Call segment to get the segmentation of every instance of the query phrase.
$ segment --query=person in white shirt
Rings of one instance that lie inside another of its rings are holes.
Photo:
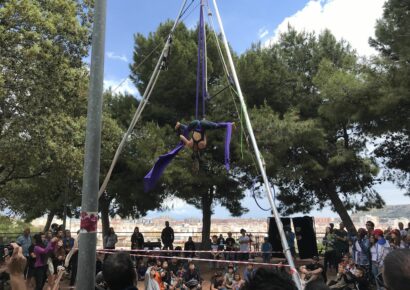
[[[408,232],[407,234],[407,230],[404,229],[404,224],[401,222],[399,222],[398,225],[400,233],[400,234],[402,238],[407,236]]]
[[[241,261],[242,260],[245,261],[245,260],[249,260],[249,248],[250,240],[249,236],[246,235],[246,231],[245,229],[241,229],[240,232],[241,233],[241,237],[239,237],[240,250],[241,252],[239,256]]]

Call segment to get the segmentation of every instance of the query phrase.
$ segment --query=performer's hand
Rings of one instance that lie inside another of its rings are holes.
[[[236,130],[237,128],[236,123],[234,122],[232,122],[232,126],[233,130]]]

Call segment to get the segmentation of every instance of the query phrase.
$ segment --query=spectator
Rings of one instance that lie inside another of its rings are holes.
[[[224,239],[222,234],[220,234],[217,241],[219,246],[218,249],[218,250],[223,251],[225,247],[225,239]]]
[[[295,245],[295,233],[292,232],[291,229],[290,225],[288,225],[284,227],[286,237],[290,250],[291,253],[294,258],[296,256]]]
[[[162,268],[161,275],[161,276],[164,288],[165,289],[173,290],[174,288],[172,281],[172,275],[168,267],[168,261],[164,260],[162,263],[161,270]],[[160,288],[162,288],[161,286],[160,284]]]
[[[313,257],[313,261],[312,263],[305,266],[300,267],[300,271],[304,277],[303,279],[308,283],[308,282],[319,279],[323,279],[326,283],[326,276],[323,269],[324,268],[322,264],[320,264],[319,259],[319,257],[315,256],[317,257]]]
[[[54,247],[57,241],[57,238],[52,238],[45,248],[45,235],[41,234],[36,234],[34,237],[34,244],[35,242],[34,252],[36,259],[34,266],[34,274],[36,285],[35,290],[42,290],[44,286],[47,268],[47,255],[54,250]]]
[[[269,237],[264,237],[264,243],[262,245],[262,250],[263,262],[265,263],[269,263],[271,259],[272,255],[272,245],[269,243],[268,238]]]
[[[407,235],[407,231],[408,230],[404,229],[404,224],[401,222],[399,222],[398,225],[401,237],[406,237]]]
[[[232,238],[232,232],[228,232],[228,236],[225,241],[225,250],[232,253],[228,253],[224,256],[226,256],[226,259],[230,260],[234,260],[235,258],[235,253],[233,253],[231,252],[235,250],[235,240],[236,239]]]
[[[183,281],[183,289],[201,289],[201,278],[198,271],[196,269],[194,262],[190,261],[189,264],[187,272],[184,274]]]
[[[222,273],[220,272],[216,272],[213,276],[211,280],[211,285],[210,289],[213,290],[226,290],[225,286],[224,285],[224,277]]]
[[[343,264],[339,264],[338,271],[337,276],[336,274],[336,279],[329,282],[328,283],[329,288],[332,289],[345,289],[346,286],[347,288],[347,283],[345,279],[345,275],[347,271]]]
[[[353,244],[353,256],[356,264],[367,269],[369,266],[370,242],[369,241],[366,230],[362,228],[359,228],[357,235],[357,237]]]
[[[232,290],[240,290],[243,286],[245,282],[246,281],[242,280],[240,274],[236,272],[234,275],[234,280],[232,284]]]
[[[19,236],[16,241],[21,247],[22,249],[23,256],[26,257],[27,260],[29,256],[29,248],[32,244],[32,239],[30,235],[30,228],[25,228],[27,229],[24,229],[23,235]],[[25,274],[26,276],[26,273]]]
[[[296,286],[288,274],[280,271],[276,271],[272,269],[261,268],[256,271],[254,276],[248,281],[246,281],[244,285],[243,290],[269,290],[273,289],[273,285],[275,286],[274,290],[297,290]]]
[[[157,274],[156,269],[156,265],[150,265],[152,266],[148,267],[147,272],[146,271],[144,282],[145,290],[160,290],[160,287],[156,279],[155,278]]]
[[[370,251],[371,251],[372,259],[372,272],[373,276],[375,279],[377,289],[380,290],[382,289],[382,285],[378,282],[377,277],[383,267],[384,259],[388,253],[390,247],[389,243],[385,240],[383,235],[383,231],[379,229],[376,229],[373,231],[375,242],[373,246]]]
[[[367,221],[366,224],[366,230],[369,238],[372,235],[375,227],[375,224],[371,221]]]
[[[395,249],[401,248],[405,248],[405,243],[402,239],[400,230],[396,229],[390,232],[390,247],[394,248]]]
[[[10,275],[10,283],[11,289],[18,289],[16,290],[23,289],[21,290],[27,289],[26,284],[24,280],[24,274],[26,267],[27,260],[23,253],[23,249],[15,243],[11,243],[11,247],[13,247],[13,252],[10,256],[6,248],[4,253],[7,270]]]
[[[58,239],[55,246],[54,250],[50,253],[50,257],[49,258],[51,261],[52,270],[48,272],[50,273],[49,274],[47,278],[47,282],[49,289],[53,289],[57,276],[58,271],[57,270],[58,266],[63,266],[65,259],[66,254],[65,250],[63,246],[63,241],[60,239]]]
[[[137,269],[138,280],[140,281],[144,281],[145,274],[147,270],[147,268],[143,260],[144,259],[141,259],[138,264]]]
[[[136,281],[136,274],[133,263],[129,254],[125,253],[116,253],[111,255],[104,261],[103,270],[103,276],[110,290],[128,290],[137,289],[134,285]]]
[[[139,228],[135,226],[134,231],[131,237],[131,249],[134,250],[139,249],[143,249],[144,247],[144,239],[143,234],[139,232]]]
[[[329,223],[330,231],[332,234],[334,230],[334,223]]]
[[[234,279],[234,269],[233,265],[228,265],[228,269],[224,276],[224,285],[226,289],[232,289],[232,287]]]
[[[192,237],[189,237],[187,242],[185,242],[184,247],[184,251],[191,251],[185,253],[185,257],[191,257],[191,258],[195,256],[195,252],[194,252],[196,249],[195,244],[192,239]]]
[[[334,231],[335,235],[335,244],[334,244],[336,255],[336,264],[340,263],[342,256],[349,251],[348,236],[348,234],[346,230],[343,222],[342,221],[339,225],[339,229],[338,229]]]
[[[117,235],[116,235],[113,227],[110,227],[108,233],[104,238],[104,243],[105,247],[103,248],[108,249],[115,249],[115,246],[118,241]]]
[[[384,261],[383,276],[384,283],[387,289],[392,290],[401,290],[408,289],[410,284],[410,249],[397,249],[397,250],[390,252],[386,257]]]
[[[35,246],[33,242],[32,244],[29,248],[29,256],[27,260],[27,265],[26,282],[26,286],[29,290],[30,289],[34,288],[35,283],[34,278],[34,272],[35,266],[36,256],[34,252],[34,248]]]
[[[246,268],[245,268],[243,276],[246,283],[247,281],[248,283],[254,278],[256,271],[254,268],[253,264],[249,263],[251,264],[247,264]]]
[[[65,250],[66,254],[70,252],[74,245],[74,238],[71,237],[71,233],[70,230],[65,230],[65,237],[63,239],[63,246]]]
[[[370,284],[368,280],[367,278],[366,280],[365,273],[366,273],[365,269],[361,267],[357,267],[353,273],[351,272],[347,272],[345,278],[347,283],[350,284],[350,283],[354,285],[356,290],[370,290]]]
[[[250,240],[249,236],[246,235],[246,230],[244,229],[240,229],[241,237],[239,238],[240,250],[241,251],[240,256],[240,260],[244,261],[249,260],[249,246]]]
[[[325,246],[324,265],[324,272],[325,276],[328,268],[335,268],[336,266],[336,260],[335,256],[336,256],[334,247],[335,237],[334,233],[332,233],[331,228],[327,226],[325,236],[323,239],[323,245]]]
[[[219,248],[218,239],[217,235],[213,235],[211,239],[211,251],[212,259],[217,260],[219,259],[221,254],[220,255]],[[213,262],[210,262],[211,267],[214,268],[218,268],[217,263]]]
[[[165,227],[162,231],[161,235],[161,239],[163,244],[163,249],[166,250],[166,249],[173,250],[174,233],[173,229],[169,226],[169,221],[166,221],[165,223]]]
[[[169,269],[171,273],[174,277],[176,277],[180,266],[181,266],[182,263],[175,257],[174,256],[171,260],[171,264],[169,265]]]

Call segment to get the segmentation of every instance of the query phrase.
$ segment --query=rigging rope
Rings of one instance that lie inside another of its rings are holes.
[[[171,40],[172,35],[181,19],[181,15],[186,5],[187,0],[183,0],[183,4],[180,9],[178,15],[170,32],[168,36],[167,41],[164,47],[153,72],[143,95],[140,103],[135,113],[133,118],[127,131],[124,135],[117,149],[111,164],[108,172],[102,184],[98,193],[98,198],[102,195],[105,190],[107,186],[113,170],[125,145],[125,143],[132,132],[141,115],[141,114],[149,100],[151,94],[158,79],[160,72],[160,66],[163,60],[164,55],[167,48]]]

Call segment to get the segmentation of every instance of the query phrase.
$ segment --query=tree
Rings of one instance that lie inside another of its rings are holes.
[[[369,40],[370,45],[380,52],[380,57],[373,59],[367,71],[368,82],[367,93],[367,105],[361,111],[361,120],[363,129],[375,139],[375,156],[379,158],[387,168],[387,177],[401,187],[407,189],[407,194],[410,195],[410,165],[408,161],[410,157],[410,119],[409,115],[410,105],[410,86],[409,82],[410,74],[410,42],[408,36],[410,32],[410,21],[408,15],[410,11],[410,3],[406,1],[390,0],[385,3],[383,17],[377,21],[375,38]]]
[[[143,188],[143,176],[150,170],[150,162],[159,154],[165,150],[164,143],[169,128],[164,128],[160,129],[156,124],[149,122],[143,124],[139,124],[131,135],[117,163],[105,192],[99,200],[99,209],[101,213],[102,227],[104,235],[108,233],[109,225],[109,218],[118,215],[123,218],[138,218],[145,215],[150,210],[160,208],[163,200],[167,194],[161,186],[155,191],[148,193],[144,193]],[[138,104],[138,101],[133,96],[117,94],[107,91],[104,97],[104,110],[107,120],[111,120],[111,127],[103,127],[103,147],[101,161],[101,172],[100,181],[103,181],[108,170],[119,142],[127,127]]]
[[[82,109],[75,100],[80,95],[78,91],[84,88],[85,84],[82,80],[87,74],[82,59],[87,55],[90,41],[89,36],[91,10],[87,1],[3,1],[0,5],[0,41],[2,49],[0,53],[0,69],[2,73],[0,81],[0,186],[12,180],[23,179],[40,176],[50,168],[50,161],[47,141],[41,129],[49,128],[52,124],[48,117],[53,116],[65,110],[69,110],[75,114],[79,114]]]
[[[365,137],[358,128],[357,107],[361,105],[364,86],[364,80],[360,78],[361,72],[354,53],[346,43],[337,41],[328,30],[317,37],[313,34],[301,33],[290,28],[288,32],[281,35],[278,43],[267,49],[255,48],[241,57],[242,69],[252,68],[254,58],[264,59],[256,62],[257,68],[252,69],[254,79],[259,79],[259,74],[267,83],[258,83],[260,95],[255,97],[266,96],[264,103],[256,103],[256,107],[252,112],[257,138],[260,142],[262,152],[266,160],[268,172],[280,190],[278,197],[283,213],[308,212],[313,208],[322,208],[326,205],[331,205],[340,216],[348,228],[355,230],[347,210],[354,210],[380,207],[384,204],[380,196],[371,188],[377,181],[378,168],[375,161],[362,155],[365,144]],[[272,83],[278,83],[279,96],[290,96],[286,98],[276,98],[277,94],[272,92]],[[256,91],[250,89],[250,103]],[[282,73],[284,67],[288,72]],[[240,72],[246,76],[247,72]],[[280,68],[278,73],[275,68]]]
[[[0,69],[2,73],[0,84],[0,190],[3,200],[2,206],[23,214],[26,218],[30,219],[46,213],[52,218],[56,207],[62,205],[61,193],[78,186],[73,181],[81,170],[79,163],[82,154],[80,146],[82,143],[80,131],[86,110],[85,102],[88,74],[83,58],[87,56],[90,43],[90,34],[92,7],[90,1],[17,1],[11,0],[0,3],[0,41],[2,49],[0,53]],[[27,203],[27,193],[37,203],[33,204]]]
[[[214,205],[218,203],[228,208],[232,214],[236,216],[246,211],[240,202],[244,195],[244,180],[248,177],[233,170],[234,174],[227,174],[223,166],[223,131],[208,132],[207,133],[208,146],[202,156],[201,168],[198,175],[191,171],[190,151],[184,150],[167,169],[159,185],[160,189],[182,199],[198,208],[202,209],[203,215],[203,224],[202,239],[204,248],[209,246],[209,239],[212,210]],[[158,124],[158,132],[163,131],[162,139],[155,139],[160,144],[147,148],[152,152],[147,152],[147,156],[156,156],[148,162],[152,166],[158,156],[173,148],[180,141],[172,129],[176,121],[187,122],[191,121],[195,112],[195,90],[197,55],[197,30],[189,30],[180,22],[175,32],[167,71],[162,72],[143,117],[144,121],[151,121]],[[218,54],[215,38],[207,38],[208,70],[208,82],[210,93],[210,99],[207,105],[206,119],[220,121],[239,117],[228,91],[219,92],[227,85],[222,68],[222,63],[218,59]],[[140,91],[144,90],[160,52],[156,50],[147,61],[141,63],[152,51],[157,45],[161,45],[168,34],[173,23],[168,22],[160,25],[155,33],[150,33],[147,38],[142,35],[137,35],[135,39],[134,62],[131,66],[132,72],[131,76]],[[232,154],[233,168],[239,160],[239,151],[235,144],[240,139],[236,136],[232,144]],[[208,29],[208,36],[212,33]]]

